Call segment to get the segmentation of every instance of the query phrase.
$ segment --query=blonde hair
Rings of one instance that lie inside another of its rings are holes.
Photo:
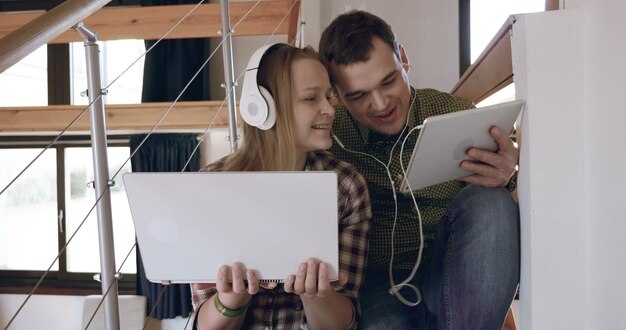
[[[319,61],[318,53],[309,47],[302,49],[285,44],[277,44],[267,50],[260,62],[257,77],[257,83],[267,89],[274,98],[276,109],[276,123],[270,130],[262,130],[243,122],[243,142],[235,153],[225,159],[223,170],[228,171],[283,171],[296,170],[296,149],[293,136],[293,99],[296,92],[293,88],[292,66],[295,61],[301,59],[313,59]]]

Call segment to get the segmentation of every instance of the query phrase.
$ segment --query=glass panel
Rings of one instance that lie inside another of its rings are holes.
[[[545,0],[501,0],[497,1],[489,0],[470,0],[470,17],[471,63],[475,61],[511,14],[516,14],[536,12],[541,12],[545,10]]]
[[[36,50],[19,62],[0,74],[0,106],[4,107],[11,106],[44,106],[48,105],[47,76],[47,46],[45,45]]]
[[[97,273],[100,269],[99,245],[97,219],[97,210],[94,206],[96,198],[93,188],[87,188],[87,183],[94,180],[91,148],[83,148],[73,147],[66,149],[66,187],[70,188],[66,190],[68,239],[75,232],[90,210],[94,207],[76,235],[69,244],[67,251],[67,267],[69,272],[90,272]],[[116,265],[118,269],[135,242],[134,228],[123,184],[122,175],[130,170],[130,160],[115,178],[115,184],[110,190]],[[129,156],[130,152],[128,147],[108,147],[109,176],[112,176]],[[136,264],[135,251],[132,251],[121,272],[126,273],[136,273]]]
[[[511,83],[488,97],[477,104],[476,105],[477,107],[481,107],[496,104],[514,100],[515,98],[515,84]]]
[[[104,98],[106,104],[134,104],[141,103],[141,96],[143,81],[143,77],[144,57],[142,57],[126,72],[122,74],[131,64],[145,52],[144,40],[118,40],[114,41],[99,42],[101,58],[100,59],[102,71],[101,75],[103,88],[110,84],[116,77],[121,76],[108,90],[108,94]],[[72,71],[71,78],[71,94],[72,104],[77,105],[88,105],[88,96],[80,96],[87,88],[86,64],[84,44],[81,42],[71,43]]]
[[[56,154],[54,149],[47,149],[40,158],[16,180],[5,192],[0,195],[0,270],[47,270],[58,254]],[[4,189],[43,149],[0,149],[0,191]],[[58,270],[58,263],[54,264],[52,270]]]

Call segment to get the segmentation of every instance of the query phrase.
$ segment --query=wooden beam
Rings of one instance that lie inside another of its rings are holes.
[[[470,100],[477,103],[483,100],[507,85],[513,82],[512,60],[511,47],[511,28],[515,20],[514,16],[510,16],[479,57],[467,70],[451,90],[451,94]]]
[[[26,107],[0,107],[0,133],[57,133],[63,130],[86,106],[58,105],[54,106]],[[217,115],[211,128],[228,127],[228,108],[224,106],[220,109],[222,101],[198,101],[196,102],[179,102],[171,109],[169,113],[157,128],[156,131],[204,131],[217,113]],[[107,130],[111,133],[118,131],[149,131],[172,104],[169,102],[159,102],[125,105],[105,105]],[[70,128],[68,132],[89,132],[89,112],[85,111],[78,121]]]
[[[162,37],[177,21],[188,13],[195,5],[176,5],[172,6],[110,8],[102,8],[85,20],[85,25],[99,35],[99,40],[132,39],[157,39]],[[300,0],[264,0],[253,9],[256,1],[230,3],[230,13],[234,31],[233,36],[281,34],[294,33],[288,29],[298,20]],[[44,107],[20,107],[0,108],[0,133],[14,134],[21,133],[49,133],[60,132],[85,107],[61,105]],[[161,115],[170,105],[169,103],[146,103],[134,105],[107,105],[107,128],[111,131],[143,131],[151,129]],[[205,130],[222,101],[208,101],[206,102],[179,102],[157,129],[161,131],[176,130]],[[220,4],[202,4],[168,35],[166,39],[220,37],[221,23]],[[32,26],[28,22],[40,21],[48,15],[41,12],[0,14],[0,38],[8,34],[7,38],[14,35],[13,31],[23,26]],[[82,40],[77,32],[70,30],[61,34],[49,43],[64,43]],[[83,132],[89,130],[88,114],[86,113],[70,128],[70,132]],[[212,127],[227,127],[229,119],[225,108],[220,113]],[[252,10],[239,25],[235,25],[251,8]]]
[[[84,20],[85,26],[97,33],[100,40],[139,39],[152,40],[160,38],[196,5],[171,5],[169,6],[132,7],[112,7],[102,8]],[[287,0],[266,0],[260,2],[244,20],[235,29],[233,36],[270,35],[278,27],[276,34],[287,34],[289,30],[289,17],[283,20],[289,9],[291,2]],[[201,38],[221,37],[221,15],[219,2],[201,5],[165,38],[168,39]],[[8,34],[28,22],[44,14],[38,11],[37,13],[8,13],[0,14],[0,38]],[[248,1],[231,3],[229,9],[233,26],[253,7],[256,2]],[[72,30],[67,30],[49,43],[62,43],[82,41],[78,33]],[[297,13],[298,9],[296,4],[293,10]]]
[[[546,0],[545,3],[545,11],[558,10],[560,9],[559,0]]]

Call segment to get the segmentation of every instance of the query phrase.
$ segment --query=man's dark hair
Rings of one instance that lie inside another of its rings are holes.
[[[333,62],[340,65],[347,65],[368,60],[373,46],[372,41],[374,37],[377,37],[391,48],[400,60],[400,55],[398,43],[389,24],[379,17],[368,12],[360,10],[354,10],[336,17],[323,32],[320,39],[319,47],[319,51],[324,63],[327,67]]]

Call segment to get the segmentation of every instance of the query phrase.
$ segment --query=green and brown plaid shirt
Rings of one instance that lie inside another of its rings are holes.
[[[334,289],[344,295],[352,302],[353,312],[353,319],[349,329],[354,329],[360,313],[360,305],[358,300],[360,287],[363,281],[367,255],[367,248],[372,212],[366,182],[362,175],[350,164],[337,158],[327,151],[321,151],[308,152],[307,158],[306,169],[312,171],[335,171],[338,176],[338,209],[339,243],[339,270],[346,275],[348,279],[345,285]],[[273,290],[261,289],[259,293],[254,295],[245,317],[243,329],[308,329],[308,325],[301,300],[299,296],[285,292],[281,283]],[[215,288],[200,290],[191,286],[193,307],[195,311],[216,292]],[[205,167],[200,171],[221,171],[224,163],[224,158]]]
[[[333,126],[333,132],[349,152],[335,142],[330,151],[341,159],[351,163],[365,176],[369,188],[373,214],[368,259],[368,271],[387,268],[391,254],[391,236],[394,217],[394,202],[389,179],[385,168],[375,160],[361,153],[372,155],[384,163],[388,164],[390,152],[394,149],[389,169],[397,190],[401,187],[403,176],[399,161],[400,148],[403,140],[410,130],[421,123],[428,117],[467,109],[473,107],[472,102],[432,89],[411,89],[411,107],[408,119],[408,127],[402,135],[389,136],[376,133],[361,125],[342,106],[336,107],[336,116]],[[417,215],[410,195],[398,192],[398,215],[394,240],[394,269],[411,269],[415,263],[419,246],[419,227]],[[465,184],[455,180],[422,189],[414,192],[422,217],[426,246],[433,239],[439,221],[448,205]],[[402,161],[406,169],[418,135],[418,130],[414,130],[404,145]],[[393,148],[399,138],[399,143]]]

